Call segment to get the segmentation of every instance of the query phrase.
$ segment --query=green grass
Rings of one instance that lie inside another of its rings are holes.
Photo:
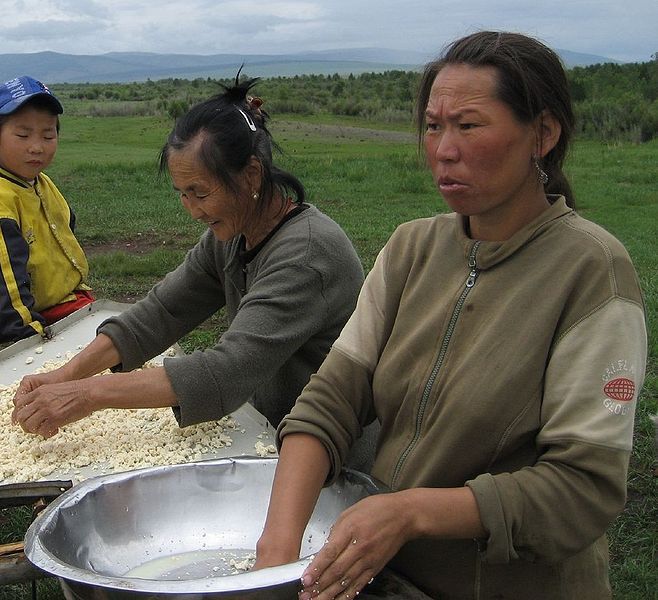
[[[56,159],[56,165],[66,165],[67,169],[79,164],[86,165],[91,163],[104,164],[119,162],[124,164],[147,163],[156,164],[158,152],[166,138],[171,122],[167,119],[151,117],[107,117],[103,118],[81,117],[71,117],[64,115],[61,118],[60,145]]]
[[[166,272],[179,263],[186,249],[192,246],[202,230],[183,211],[168,181],[156,177],[157,153],[167,134],[169,122],[160,118],[99,118],[69,117],[62,120],[62,138],[57,160],[49,172],[77,213],[79,238],[90,253],[93,285],[99,297],[123,300],[142,296]],[[650,333],[647,378],[638,407],[634,446],[628,482],[629,500],[625,510],[610,528],[612,564],[611,578],[616,598],[644,600],[658,597],[658,478],[652,473],[656,466],[650,415],[658,413],[658,228],[658,141],[640,145],[607,145],[590,142],[577,142],[567,164],[580,213],[610,230],[625,244],[636,265],[645,296]],[[398,223],[445,210],[418,156],[413,139],[403,144],[397,134],[412,131],[399,126],[388,138],[354,128],[358,120],[341,129],[343,122],[325,116],[320,128],[318,120],[274,121],[271,128],[286,152],[278,162],[299,176],[307,188],[309,200],[340,223],[352,239],[367,270]],[[207,347],[227,325],[221,313],[186,337],[181,345],[187,350]],[[0,514],[0,535],[7,539],[20,534],[22,525],[6,520],[6,512]],[[0,600],[29,598],[29,585],[0,589]],[[39,582],[39,598],[59,600],[61,596],[53,582]],[[92,250],[100,244],[111,244],[111,253],[99,254]],[[142,252],[128,252],[126,248],[141,248]]]
[[[644,600],[658,597],[658,477],[654,473],[656,458],[654,447],[654,428],[648,415],[658,414],[658,190],[656,183],[658,179],[658,145],[655,141],[641,145],[608,145],[591,142],[582,142],[575,145],[568,166],[568,172],[574,187],[578,210],[586,217],[602,225],[623,242],[634,261],[644,293],[649,331],[649,355],[646,380],[637,411],[634,444],[628,481],[628,502],[622,515],[614,522],[609,531],[611,542],[611,579],[616,598]]]

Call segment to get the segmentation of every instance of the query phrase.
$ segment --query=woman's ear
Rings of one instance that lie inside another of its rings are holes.
[[[244,177],[244,181],[248,191],[251,193],[255,192],[260,193],[262,180],[262,166],[260,162],[256,157],[252,155],[243,170]]]
[[[543,158],[555,147],[559,140],[561,133],[561,124],[548,109],[544,109],[536,119],[537,144],[536,153],[537,157]]]

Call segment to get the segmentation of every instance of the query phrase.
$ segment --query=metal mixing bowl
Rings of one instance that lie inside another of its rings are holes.
[[[130,598],[181,599],[220,598],[224,600],[296,599],[302,572],[325,540],[331,526],[342,511],[365,496],[381,491],[373,480],[359,472],[346,470],[335,484],[323,490],[304,536],[300,561],[285,565],[251,572],[236,571],[231,562],[241,568],[247,553],[253,553],[264,523],[277,459],[230,458],[178,465],[143,469],[93,478],[76,485],[50,504],[29,528],[25,538],[25,552],[30,561],[43,570],[59,577],[65,596],[70,599],[125,600]]]

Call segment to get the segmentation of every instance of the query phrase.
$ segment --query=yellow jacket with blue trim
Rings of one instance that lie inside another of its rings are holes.
[[[47,175],[41,173],[33,184],[25,181],[0,167],[0,342],[21,339],[37,333],[43,334],[44,321],[39,312],[58,304],[75,299],[74,291],[78,289],[89,289],[85,282],[88,275],[88,264],[84,252],[74,235],[75,217],[65,199]]]

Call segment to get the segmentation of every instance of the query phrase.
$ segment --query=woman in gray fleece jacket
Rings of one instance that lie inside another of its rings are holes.
[[[611,234],[577,214],[561,168],[574,123],[567,80],[558,56],[540,42],[516,33],[480,32],[454,42],[442,59],[426,67],[418,102],[418,123],[430,170],[441,195],[453,212],[401,225],[383,249],[366,280],[355,311],[324,362],[279,428],[280,455],[266,525],[258,546],[258,568],[297,559],[304,528],[322,485],[335,479],[360,429],[375,419],[382,423],[372,474],[392,492],[370,496],[345,511],[334,524],[327,541],[302,575],[301,600],[376,598],[381,569],[403,575],[430,597],[443,599],[598,600],[610,597],[606,529],[624,505],[635,405],[644,377],[647,337],[640,286],[626,250]]]
[[[290,409],[311,374],[316,371],[354,308],[363,277],[361,262],[345,232],[331,219],[304,201],[304,186],[293,176],[272,163],[272,143],[260,99],[248,95],[256,79],[240,83],[237,76],[235,86],[196,106],[178,120],[161,154],[161,168],[170,173],[174,187],[190,216],[209,227],[181,265],[156,285],[143,300],[100,325],[96,338],[67,364],[49,373],[24,377],[16,396],[13,417],[27,431],[50,437],[62,426],[103,408],[142,408],[172,406],[182,426],[221,418],[249,400],[275,427]],[[166,360],[162,368],[133,370],[163,351],[224,306],[230,325],[213,348]],[[89,379],[109,367],[116,373]]]

